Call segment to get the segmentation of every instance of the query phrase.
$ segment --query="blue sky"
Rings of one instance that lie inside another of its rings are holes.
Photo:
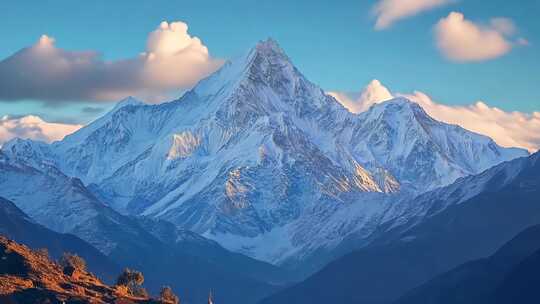
[[[167,1],[163,0],[143,1],[57,1],[3,1],[0,5],[0,33],[4,38],[0,48],[0,59],[4,59],[21,49],[33,45],[43,33],[54,37],[58,48],[75,51],[88,50],[98,51],[107,60],[116,60],[133,57],[144,51],[147,37],[162,21],[183,21],[189,25],[189,34],[199,37],[208,48],[212,57],[226,59],[239,55],[259,41],[268,37],[275,38],[307,77],[327,90],[349,92],[358,91],[375,77],[396,92],[411,92],[418,90],[430,94],[434,100],[449,104],[470,104],[480,100],[507,111],[540,112],[540,49],[540,23],[536,16],[540,9],[540,0],[513,1],[501,0],[486,1],[474,0],[460,0],[399,21],[386,30],[378,31],[374,29],[375,18],[371,12],[376,1],[286,1],[282,0],[266,1]],[[481,24],[495,17],[506,17],[511,19],[517,27],[516,37],[523,37],[529,41],[529,45],[515,47],[505,55],[491,60],[461,63],[448,60],[436,47],[434,36],[434,25],[452,11],[462,12],[468,20]],[[0,101],[0,115],[38,114],[49,120],[68,122],[86,122],[99,114],[80,111],[86,107],[110,107],[110,103],[75,100],[47,107],[37,100]]]

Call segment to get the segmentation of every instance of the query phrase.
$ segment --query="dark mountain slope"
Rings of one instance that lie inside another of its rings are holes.
[[[414,200],[426,208],[426,216],[414,218],[405,223],[391,223],[384,239],[378,239],[365,248],[343,257],[331,263],[322,270],[303,282],[266,299],[263,303],[358,303],[369,304],[392,302],[409,290],[467,261],[488,256],[521,231],[530,226],[540,223],[540,152],[527,158],[522,158],[496,166],[479,175],[459,180],[453,185],[420,196]],[[467,194],[475,189],[479,194],[467,199]]]
[[[107,257],[90,245],[77,237],[69,234],[61,234],[48,229],[36,223],[19,209],[11,202],[1,197],[0,197],[0,234],[16,241],[27,245],[34,249],[45,248],[47,249],[51,257],[57,259],[65,252],[75,253],[86,260],[90,271],[98,275],[108,282],[112,282],[121,269]]]
[[[534,280],[539,281],[540,275],[540,266],[538,253],[540,249],[540,226],[537,225],[525,230],[506,244],[493,255],[487,258],[473,261],[464,264],[435,278],[413,290],[398,300],[396,304],[462,304],[517,303],[538,303],[540,299],[540,294],[535,295],[531,292],[537,288],[532,288]],[[496,290],[499,295],[494,297]]]
[[[516,303],[527,304],[540,303],[540,289],[537,287],[540,286],[540,249],[524,260],[518,265],[507,275],[502,283],[497,288],[492,298],[493,299],[492,303],[497,304]],[[539,242],[537,238],[535,242]]]
[[[297,276],[285,269],[257,260],[241,254],[229,251],[220,246],[217,242],[207,239],[196,234],[182,229],[178,229],[175,225],[169,222],[161,220],[156,220],[145,217],[137,219],[142,226],[144,228],[165,244],[169,244],[185,253],[193,256],[197,256],[222,267],[228,271],[244,275],[258,281],[269,282],[278,285],[282,285],[286,284]]]

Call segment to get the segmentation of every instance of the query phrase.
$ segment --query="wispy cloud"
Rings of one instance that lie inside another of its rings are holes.
[[[417,91],[411,94],[394,93],[389,96],[400,96],[405,97],[421,105],[428,114],[437,120],[452,124],[457,124],[464,128],[490,137],[501,146],[508,147],[521,147],[533,152],[540,149],[540,112],[527,113],[519,112],[508,112],[479,101],[471,105],[460,106],[456,105],[448,105],[436,102],[428,95],[422,92]],[[351,94],[338,93],[334,92],[329,93],[353,113],[359,113],[365,111],[372,105],[389,99],[387,93],[391,92],[378,81],[373,81],[361,93]],[[366,94],[366,92],[379,92],[382,94]],[[368,96],[373,98],[363,98],[354,96]]]
[[[523,38],[519,38],[514,42],[510,41],[516,33],[517,29],[513,21],[507,18],[492,18],[488,24],[478,24],[466,19],[462,13],[456,12],[452,12],[446,17],[441,19],[435,27],[436,42],[437,46],[444,56],[451,60],[459,62],[465,62],[482,61],[496,58],[507,54],[516,45],[526,45],[528,42]]]
[[[27,115],[29,116],[17,117],[4,116],[0,118],[0,147],[4,143],[16,137],[25,138],[49,142],[59,140],[81,128],[83,125],[73,124],[52,123],[44,121],[40,117],[32,115]]]
[[[187,23],[179,22],[162,22],[158,28],[149,34],[145,52],[134,58],[116,61],[106,61],[96,51],[72,51],[56,48],[54,39],[46,35],[42,36],[37,43],[16,53],[0,62],[0,100],[11,101],[30,99],[43,100],[50,103],[69,101],[116,101],[129,95],[139,96],[148,100],[172,91],[178,91],[191,87],[199,80],[217,69],[223,62],[210,56],[207,48],[199,38],[189,35]]]
[[[374,5],[373,12],[377,18],[375,25],[375,29],[382,30],[389,28],[394,23],[399,20],[410,17],[435,8],[451,3],[453,0],[380,0]]]

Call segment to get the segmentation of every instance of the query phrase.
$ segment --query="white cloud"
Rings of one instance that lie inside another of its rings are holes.
[[[115,61],[105,61],[96,51],[68,51],[56,47],[54,39],[46,35],[41,36],[37,43],[16,53],[0,62],[0,100],[18,100],[31,99],[44,100],[49,102],[90,100],[95,101],[115,101],[129,95],[149,99],[162,97],[173,91],[179,91],[193,86],[197,81],[213,72],[221,65],[222,61],[212,58],[200,39],[189,35],[187,26],[184,22],[163,23],[149,35],[145,52],[136,57]]]
[[[44,141],[49,142],[59,140],[81,128],[83,125],[54,123],[46,122],[37,116],[29,115],[22,117],[16,117],[4,116],[0,118],[0,146],[11,139],[18,137]]]
[[[387,88],[382,85],[379,81],[375,79],[370,82],[359,94],[348,94],[337,92],[329,92],[329,94],[336,98],[345,107],[351,112],[358,113],[366,111],[371,105],[385,101],[393,98],[393,97]]]
[[[527,149],[532,152],[536,151],[540,149],[540,112],[527,113],[519,112],[506,112],[496,107],[492,107],[481,101],[476,102],[475,104],[463,106],[451,106],[438,103],[434,101],[427,95],[421,92],[414,92],[414,94],[405,96],[421,105],[429,115],[438,120],[453,124],[459,125],[466,129],[491,137],[496,142],[500,145],[506,147],[519,147]]]
[[[462,13],[452,12],[446,17],[441,19],[435,27],[436,43],[438,48],[448,59],[459,62],[463,62],[482,61],[496,58],[506,54],[511,50],[514,44],[510,39],[516,33],[517,29],[512,20],[505,18],[494,18],[490,20],[489,24],[483,25],[476,24],[466,19]],[[526,45],[524,38],[520,38],[514,43],[520,45]]]
[[[373,7],[373,12],[377,17],[375,29],[380,30],[386,29],[392,25],[396,21],[419,14],[419,13],[445,5],[452,2],[452,0],[381,0]]]
[[[527,113],[519,112],[506,112],[496,107],[492,107],[483,102],[479,101],[474,104],[465,106],[449,105],[442,104],[432,100],[427,94],[418,91],[411,94],[392,94],[395,96],[403,96],[419,104],[431,116],[435,119],[447,123],[459,125],[464,128],[491,138],[500,145],[506,147],[519,147],[528,149],[531,153],[540,149],[540,112]],[[371,104],[383,102],[389,97],[384,93],[380,99],[364,100],[356,99],[354,107],[350,107],[351,100],[355,99],[350,97],[350,94],[337,93],[333,92],[332,95],[353,113],[359,113],[368,109]],[[373,82],[364,89],[363,93],[370,91],[374,87],[378,87],[377,91],[382,92],[389,92],[384,86],[377,81],[378,85],[372,86]],[[358,103],[364,103],[359,106]]]

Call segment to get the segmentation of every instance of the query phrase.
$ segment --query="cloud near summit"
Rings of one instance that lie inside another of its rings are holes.
[[[55,47],[55,39],[44,34],[34,45],[23,49],[0,62],[0,100],[11,101],[30,99],[42,100],[48,103],[85,100],[92,101],[116,101],[128,95],[133,95],[148,99],[157,99],[171,92],[189,88],[202,78],[213,72],[222,64],[222,60],[212,58],[207,48],[200,39],[189,34],[187,24],[180,22],[162,22],[148,37],[145,52],[136,57],[115,61],[106,61],[96,51],[71,51]]]
[[[328,92],[333,96],[350,111],[354,113],[360,113],[366,111],[371,105],[383,102],[394,97],[405,97],[412,101],[417,103],[431,116],[437,120],[451,124],[456,124],[471,131],[490,137],[501,146],[508,147],[520,147],[534,152],[540,149],[540,112],[527,113],[519,112],[507,112],[495,107],[492,107],[481,101],[465,106],[441,104],[431,99],[427,94],[417,91],[411,94],[392,93],[377,80],[374,80],[359,93],[352,93]]]
[[[64,139],[63,138],[67,135],[76,131],[82,127],[82,125],[74,124],[67,124],[46,122],[39,117],[34,115],[27,115],[29,116],[17,117],[6,116],[0,117],[0,147],[6,142],[14,138],[21,138],[37,140],[48,142]]]
[[[338,92],[328,92],[328,94],[332,96],[338,100],[343,106],[353,113],[360,113],[365,111],[369,109],[373,104],[380,103],[393,98],[393,96],[387,88],[381,84],[379,80],[375,79],[370,82],[364,89],[361,93],[354,93],[350,94]]]
[[[376,17],[375,30],[383,30],[389,28],[394,23],[402,19],[408,18],[426,11],[449,4],[454,0],[380,0],[374,5],[372,12]]]

